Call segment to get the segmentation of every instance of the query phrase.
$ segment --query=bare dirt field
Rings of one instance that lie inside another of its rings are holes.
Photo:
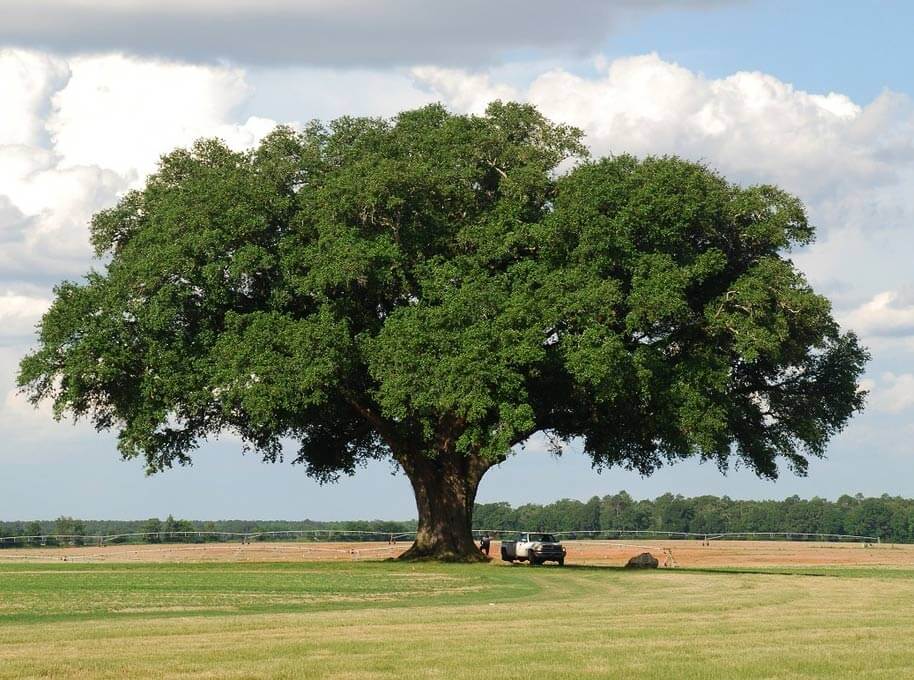
[[[139,562],[279,562],[384,559],[397,556],[408,548],[410,544],[406,542],[391,544],[376,542],[282,542],[247,543],[226,542],[228,543],[124,545],[11,549],[0,550],[0,562],[30,560],[44,561]]]
[[[623,566],[631,556],[650,551],[665,566],[692,567],[728,567],[741,568],[790,566],[893,567],[914,567],[914,545],[772,541],[712,541],[707,545],[691,540],[644,540],[633,542],[599,541],[566,541],[567,564]],[[0,550],[0,562],[48,561],[94,562],[257,562],[378,560],[395,557],[409,547],[408,541],[391,544],[375,542],[281,542],[255,543],[221,543],[152,545],[121,545],[12,549]],[[492,543],[493,565],[501,565],[499,542]]]
[[[691,540],[666,541],[640,540],[636,543],[623,543],[592,541],[567,542],[567,562],[577,564],[623,564],[633,555],[644,551],[653,553],[663,564],[666,557],[664,549],[668,550],[676,567],[733,567],[742,568],[788,566],[823,566],[862,567],[881,566],[914,567],[914,545],[777,541],[712,541],[707,545]]]

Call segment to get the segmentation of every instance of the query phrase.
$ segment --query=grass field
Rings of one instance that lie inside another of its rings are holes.
[[[137,677],[288,678],[691,678],[914,678],[914,570],[896,566],[792,567],[753,570],[669,569],[636,572],[605,566],[412,565],[381,561],[122,563],[0,563],[0,678],[48,677],[111,678]]]

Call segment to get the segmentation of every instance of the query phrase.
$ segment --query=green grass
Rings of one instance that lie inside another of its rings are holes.
[[[442,569],[431,565],[360,563],[149,564],[0,564],[0,623],[45,623],[49,621],[86,621],[169,616],[220,616],[250,614],[297,613],[372,608],[475,603],[492,600],[501,601],[531,595],[537,587],[528,580],[515,578],[506,569]]]
[[[0,564],[0,678],[40,677],[387,678],[409,677],[458,678],[496,677],[721,679],[742,678],[914,678],[914,571],[899,569],[668,570],[637,572],[608,568],[361,563],[290,564]]]

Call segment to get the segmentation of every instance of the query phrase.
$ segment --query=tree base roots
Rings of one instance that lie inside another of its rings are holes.
[[[474,563],[483,563],[488,562],[492,559],[474,547],[472,551],[459,551],[443,547],[435,548],[421,548],[415,544],[408,550],[397,557],[397,561],[422,562]]]

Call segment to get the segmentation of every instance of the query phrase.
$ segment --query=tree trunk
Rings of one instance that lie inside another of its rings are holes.
[[[454,453],[441,453],[433,458],[419,455],[399,460],[414,489],[418,513],[418,523],[416,540],[411,548],[401,555],[399,559],[471,562],[483,561],[487,559],[475,544],[472,534],[472,516],[479,480],[491,464],[475,455],[464,456]]]

